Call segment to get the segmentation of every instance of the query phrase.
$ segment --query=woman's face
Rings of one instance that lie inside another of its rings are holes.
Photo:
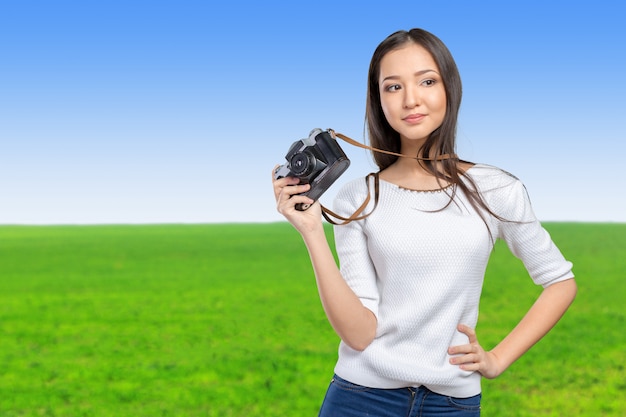
[[[446,110],[446,98],[444,85],[438,68],[432,56],[423,47],[411,42],[405,46],[387,53],[381,60],[379,75],[379,85],[382,110],[390,126],[400,134],[403,148],[414,146],[421,146],[431,133],[441,125],[444,119]]]

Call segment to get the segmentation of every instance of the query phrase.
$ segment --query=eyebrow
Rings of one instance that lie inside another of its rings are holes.
[[[438,72],[433,69],[425,69],[416,72],[412,75],[416,76],[420,76],[425,74],[429,72],[436,72],[434,73],[439,74]],[[396,75],[391,75],[380,81],[383,82],[387,80],[395,80],[401,78],[400,76]]]

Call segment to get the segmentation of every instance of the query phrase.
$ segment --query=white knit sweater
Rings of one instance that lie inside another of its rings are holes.
[[[491,209],[506,219],[521,222],[502,222],[493,217],[488,218],[491,237],[487,228],[464,194],[458,191],[454,202],[442,211],[435,211],[448,204],[449,196],[445,191],[414,191],[380,180],[380,199],[377,207],[367,219],[334,228],[336,246],[343,277],[368,309],[374,313],[378,321],[376,337],[363,352],[355,351],[341,341],[335,372],[343,378],[357,384],[377,388],[396,388],[423,385],[437,393],[457,397],[468,397],[480,393],[480,374],[460,370],[458,366],[449,364],[448,346],[468,343],[467,337],[455,329],[460,322],[475,328],[478,315],[480,297],[486,265],[496,239],[504,239],[513,253],[522,260],[534,282],[545,287],[573,277],[572,264],[565,259],[535,217],[524,186],[518,179],[499,169],[485,165],[475,165],[465,173],[474,179]],[[366,198],[368,187],[364,179],[350,181],[339,191],[334,204],[335,213],[346,216],[352,214]]]

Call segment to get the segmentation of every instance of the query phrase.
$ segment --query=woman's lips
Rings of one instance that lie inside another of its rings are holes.
[[[403,118],[404,121],[411,124],[416,124],[422,121],[426,116],[427,115],[421,114],[412,114]]]

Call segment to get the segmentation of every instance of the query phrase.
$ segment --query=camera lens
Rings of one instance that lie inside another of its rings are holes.
[[[310,152],[305,151],[297,153],[291,158],[290,165],[291,170],[295,176],[299,177],[303,177],[309,175],[312,171],[316,165],[315,162],[315,157]]]

